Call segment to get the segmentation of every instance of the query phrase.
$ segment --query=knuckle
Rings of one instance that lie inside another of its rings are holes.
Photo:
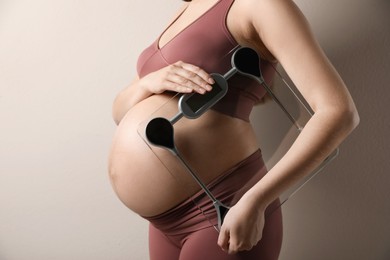
[[[190,81],[186,78],[182,77],[180,77],[178,81],[180,81],[178,82],[182,84],[186,84]]]
[[[171,64],[167,66],[168,70],[166,71],[169,73],[173,73],[171,72],[175,70],[177,66],[175,64]]]
[[[246,241],[241,241],[241,242],[231,248],[231,250],[232,252],[247,251],[251,250],[253,248],[252,244]]]
[[[187,76],[191,78],[195,78],[197,74],[195,72],[189,71],[187,72]]]
[[[197,73],[201,71],[200,67],[194,65],[193,67],[193,71]]]
[[[254,247],[250,244],[249,243],[242,245],[241,249],[244,250],[248,251],[252,249]]]
[[[184,62],[180,60],[174,63],[174,64],[178,66],[182,66],[184,63]]]
[[[238,252],[237,248],[229,248],[229,254],[236,254]]]
[[[166,69],[162,75],[163,78],[165,79],[170,78],[173,74],[172,70],[169,68],[167,71]]]
[[[184,92],[188,92],[187,89],[189,89],[178,84],[175,84],[173,89],[177,92],[181,92],[179,93]]]

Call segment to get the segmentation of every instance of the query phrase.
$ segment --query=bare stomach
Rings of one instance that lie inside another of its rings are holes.
[[[154,117],[153,113],[164,104],[164,110],[158,115],[169,118],[177,112],[177,102],[166,95],[154,95],[142,101],[129,110],[119,125],[114,136],[109,159],[109,170],[111,183],[120,200],[133,211],[143,216],[153,216],[166,211],[200,190],[200,188],[194,181],[190,175],[183,167],[180,162],[171,152],[158,147],[148,146],[143,137],[143,133],[145,122]],[[208,183],[237,163],[241,161],[258,149],[257,141],[250,124],[241,120],[226,116],[214,111],[209,111],[196,120],[183,119],[178,121],[174,126],[175,143],[181,153],[204,182]]]

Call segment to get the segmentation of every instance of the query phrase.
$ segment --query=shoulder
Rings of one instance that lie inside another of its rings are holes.
[[[263,33],[272,30],[274,30],[275,26],[286,14],[282,14],[282,10],[290,10],[294,5],[291,0],[235,0],[232,6],[229,14],[231,19],[228,19],[228,25],[236,39],[240,44],[252,47],[258,50],[267,60],[275,60],[275,59],[270,50],[266,47],[264,38],[268,37]]]
[[[265,19],[271,18],[273,14],[279,14],[278,17],[283,14],[279,11],[295,9],[296,6],[293,0],[235,0],[233,5],[237,7],[235,8],[244,14],[250,19],[261,18],[267,18]]]
[[[235,0],[231,10],[232,14],[235,18],[240,17],[240,19],[234,19],[232,27],[234,30],[238,31],[238,38],[245,44],[261,49],[265,52],[267,57],[274,57],[275,45],[285,44],[286,36],[296,33],[297,36],[307,29],[308,25],[305,18],[295,3],[291,0]]]

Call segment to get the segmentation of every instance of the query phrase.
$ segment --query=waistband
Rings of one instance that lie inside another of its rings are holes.
[[[150,217],[144,217],[154,226],[168,235],[177,235],[186,233],[217,225],[217,215],[212,202],[202,189],[195,194],[164,213]],[[257,150],[256,152],[235,165],[208,184],[207,186],[216,198],[226,205],[233,206],[243,194],[266,174],[267,170],[262,158],[261,151]]]

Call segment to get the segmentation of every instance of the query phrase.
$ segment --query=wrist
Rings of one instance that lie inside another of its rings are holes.
[[[148,86],[147,82],[145,82],[144,78],[140,78],[142,79],[138,79],[136,83],[136,87],[138,90],[138,96],[140,96],[146,98],[154,94],[150,89]]]
[[[258,191],[253,187],[247,191],[242,197],[240,200],[241,201],[245,201],[245,202],[250,204],[255,208],[261,211],[265,211],[265,210],[271,202],[272,201],[269,201],[263,193]]]

